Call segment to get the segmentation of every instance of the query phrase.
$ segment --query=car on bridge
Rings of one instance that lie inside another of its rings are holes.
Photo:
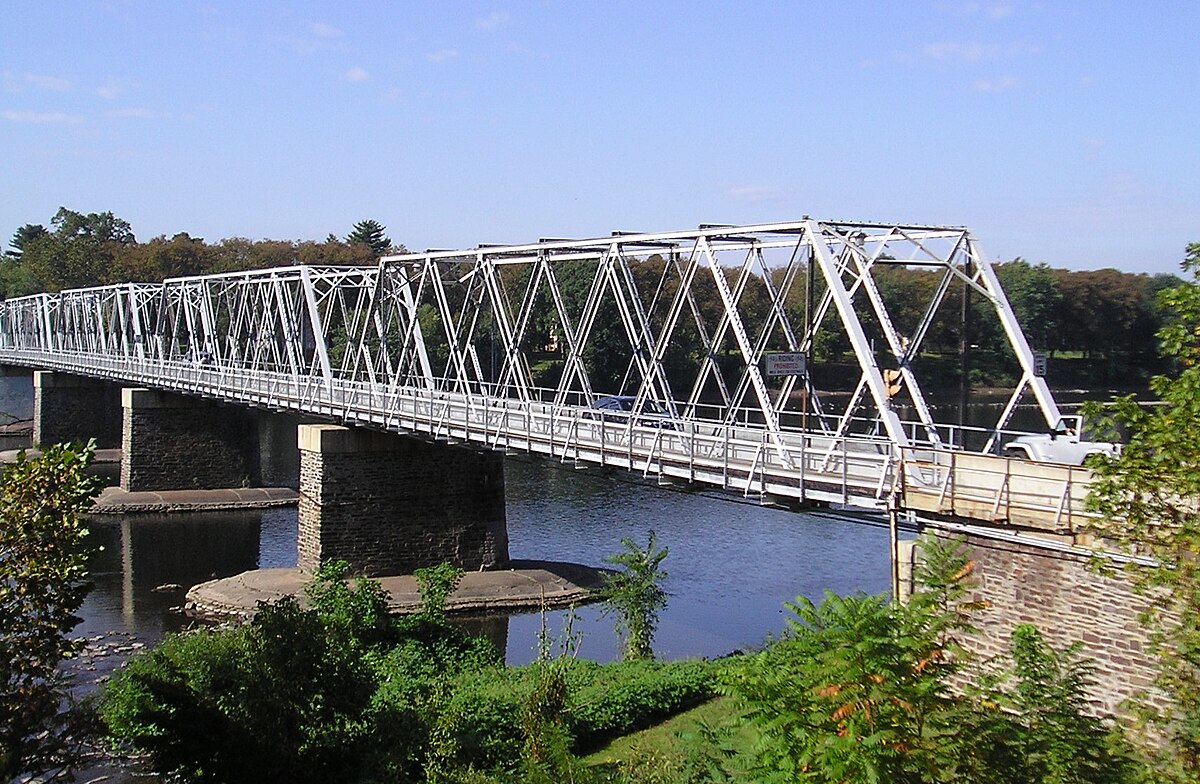
[[[1114,455],[1120,453],[1120,445],[1107,442],[1084,440],[1082,416],[1062,416],[1048,434],[1027,435],[1018,437],[1004,445],[1003,451],[1006,456],[1016,457],[1038,462],[1049,462],[1076,465],[1082,465],[1088,456],[1096,454]]]
[[[599,417],[606,421],[618,421],[624,424],[630,421],[637,396],[621,395],[605,395],[597,398],[592,405],[592,409],[600,411]],[[654,400],[646,399],[634,423],[641,426],[675,430],[676,425],[667,412],[662,409]]]

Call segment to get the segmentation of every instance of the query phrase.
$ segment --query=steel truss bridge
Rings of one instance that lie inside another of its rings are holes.
[[[994,451],[1021,395],[1030,391],[1049,424],[1059,413],[991,265],[967,228],[805,220],[744,226],[706,226],[683,232],[625,233],[587,240],[542,239],[534,243],[387,256],[372,268],[300,266],[112,285],[16,298],[0,303],[0,362],[90,376],[488,449],[539,455],[578,465],[616,466],[670,483],[703,484],[771,501],[828,503],[882,510],[894,489],[902,456]],[[963,301],[966,292],[996,318],[1022,376],[993,426],[973,432],[934,419],[919,379],[921,349],[944,304]],[[877,278],[885,267],[930,270],[935,283],[909,322],[901,323]],[[836,395],[820,393],[822,367],[813,362],[814,344],[834,340],[857,381]],[[602,394],[627,395],[629,414],[604,413],[593,405]],[[766,366],[771,353],[790,354],[793,375],[769,375]]]

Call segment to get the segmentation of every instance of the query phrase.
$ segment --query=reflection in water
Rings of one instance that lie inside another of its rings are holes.
[[[92,516],[89,520],[89,544],[95,549],[88,563],[94,586],[80,613],[84,619],[78,633],[88,635],[118,629],[154,639],[182,625],[184,619],[169,611],[183,600],[182,590],[154,590],[171,585],[186,586],[256,568],[259,557],[262,512],[237,512],[155,515]]]
[[[671,553],[663,564],[670,575],[666,585],[671,600],[663,615],[655,647],[663,657],[714,656],[757,643],[785,628],[782,603],[801,594],[818,598],[824,590],[880,592],[888,587],[887,530],[859,523],[763,508],[753,504],[674,492],[632,481],[627,474],[565,469],[549,463],[510,460],[506,463],[510,549],[513,558],[560,560],[599,565],[628,538],[643,543],[651,528]],[[278,510],[92,517],[92,542],[101,548],[89,563],[95,588],[83,606],[80,634],[92,635],[120,629],[149,644],[187,623],[174,609],[183,601],[183,591],[154,589],[174,584],[184,587],[254,568],[292,566],[295,562],[296,510]],[[490,618],[489,637],[507,628],[507,658],[517,664],[534,658],[542,619],[533,612],[503,621]],[[598,606],[580,607],[574,629],[584,634],[580,656],[605,660],[619,654],[609,618],[601,618]],[[561,612],[546,620],[552,635],[561,627]]]

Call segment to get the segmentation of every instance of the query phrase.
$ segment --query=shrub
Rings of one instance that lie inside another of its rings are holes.
[[[566,699],[562,707],[561,724],[575,752],[595,747],[611,739],[648,726],[712,697],[715,693],[717,664],[691,660],[666,663],[642,661],[625,663],[599,664],[588,661],[569,661],[564,670]],[[454,761],[457,766],[488,770],[511,770],[521,755],[528,731],[526,712],[541,676],[537,664],[519,668],[494,668],[463,674],[454,681],[452,697],[446,703],[444,720],[454,740]]]
[[[650,530],[646,547],[642,548],[630,538],[621,539],[624,551],[606,557],[604,562],[621,567],[621,571],[605,575],[603,588],[600,594],[603,600],[604,614],[614,614],[617,633],[624,641],[624,659],[653,658],[653,639],[658,623],[658,613],[667,605],[667,595],[660,585],[669,575],[659,567],[668,554],[667,548],[658,549],[655,533]]]
[[[294,599],[288,599],[260,608],[254,622],[242,628],[195,632],[171,637],[152,651],[132,659],[105,691],[102,704],[103,717],[114,735],[149,753],[157,770],[172,772],[192,781],[227,782],[281,780],[296,782],[355,781],[362,766],[369,765],[376,732],[371,699],[376,687],[375,676],[354,645],[337,645],[316,612],[302,610]]]
[[[422,592],[427,612],[400,618],[389,617],[385,594],[377,583],[363,578],[348,583],[343,562],[323,566],[306,590],[313,609],[303,610],[293,598],[260,607],[254,622],[241,627],[199,631],[170,637],[154,650],[133,658],[105,689],[101,710],[112,735],[150,754],[156,769],[196,781],[227,782],[277,780],[304,782],[380,780],[424,780],[438,736],[452,677],[499,663],[499,654],[491,643],[447,624],[439,611],[453,577],[434,569],[433,591]]]
[[[81,620],[75,615],[87,594],[86,555],[82,545],[87,532],[80,517],[99,488],[98,482],[84,473],[92,457],[94,443],[80,450],[61,445],[47,447],[40,457],[28,460],[22,451],[15,462],[5,467],[0,482],[0,710],[0,781],[9,781],[21,775],[53,774],[73,765],[84,718],[67,697],[68,680],[58,669],[61,660],[74,654],[82,643],[67,636]]]
[[[714,696],[716,691],[715,664],[694,659],[667,663],[638,661],[615,664],[600,667],[581,662],[575,667],[583,673],[591,669],[590,677],[578,679],[572,702],[568,708],[568,727],[574,737],[576,750],[594,748],[615,737],[650,726],[674,714],[690,708]]]

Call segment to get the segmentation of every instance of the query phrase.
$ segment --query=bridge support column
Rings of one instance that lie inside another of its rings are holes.
[[[33,444],[42,445],[95,439],[99,448],[117,447],[121,441],[121,391],[119,387],[104,380],[49,371],[35,371],[33,375],[34,401]]]
[[[230,488],[256,486],[259,482],[259,450],[256,417],[252,412],[218,404],[207,400],[142,388],[122,389],[123,424],[122,431],[123,455],[120,480],[120,489],[128,491]]]
[[[338,559],[348,562],[353,573],[371,576],[411,573],[415,569],[447,561],[467,571],[503,565],[508,559],[502,456],[451,446],[437,445],[390,433],[326,425],[299,426],[300,480],[298,566],[310,572],[323,562]]]
[[[1149,689],[1156,672],[1156,660],[1147,652],[1149,632],[1139,621],[1139,615],[1150,606],[1148,597],[1137,594],[1123,573],[1097,574],[1089,567],[1090,554],[1030,541],[1022,542],[972,535],[964,537],[967,551],[974,566],[972,574],[977,581],[976,599],[985,600],[987,607],[971,618],[979,632],[963,641],[981,657],[1008,658],[1012,627],[1023,622],[1037,626],[1048,641],[1060,648],[1077,641],[1082,643],[1082,654],[1096,663],[1095,681],[1088,695],[1101,714],[1120,714],[1122,700],[1141,693],[1154,702],[1163,698]],[[902,547],[902,575],[911,591],[911,568],[915,549]],[[942,539],[953,535],[936,527],[933,532]]]

